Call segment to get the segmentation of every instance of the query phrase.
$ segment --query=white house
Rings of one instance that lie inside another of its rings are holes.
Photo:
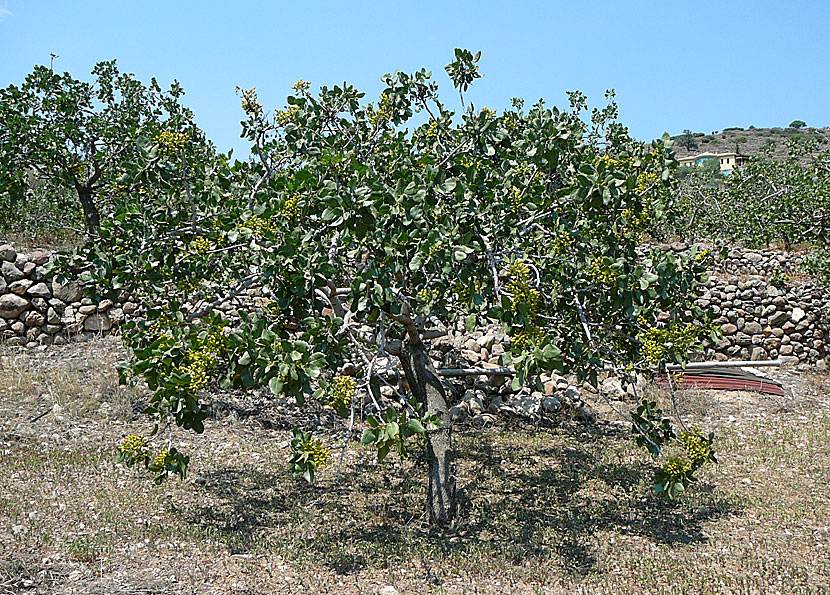
[[[748,162],[749,157],[735,152],[715,153],[708,152],[700,154],[676,158],[681,166],[698,166],[702,165],[708,160],[718,160],[720,171],[725,175],[729,174],[737,167],[744,165]]]

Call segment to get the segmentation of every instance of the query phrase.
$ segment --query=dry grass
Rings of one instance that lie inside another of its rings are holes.
[[[457,434],[463,522],[450,536],[433,533],[423,518],[424,469],[417,457],[378,464],[372,453],[353,444],[347,452],[341,487],[333,486],[334,469],[324,469],[316,486],[301,484],[285,472],[287,431],[264,427],[259,417],[212,419],[204,436],[178,435],[192,455],[191,478],[156,487],[146,477],[112,464],[112,448],[126,432],[144,429],[131,412],[140,396],[115,385],[111,365],[120,355],[117,345],[111,339],[60,353],[53,367],[40,367],[36,355],[4,350],[0,376],[0,462],[4,475],[0,487],[0,593],[376,593],[389,584],[406,593],[827,593],[830,574],[830,412],[826,407],[826,377],[800,384],[803,395],[789,400],[759,398],[748,393],[680,392],[678,405],[684,417],[704,427],[717,426],[721,465],[702,474],[702,481],[679,503],[658,499],[648,494],[651,461],[633,448],[626,429],[602,421],[590,427],[567,422],[552,430],[503,427]],[[63,409],[29,420],[57,402]]]

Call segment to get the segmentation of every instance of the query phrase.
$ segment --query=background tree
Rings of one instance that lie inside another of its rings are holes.
[[[74,193],[82,209],[87,232],[97,233],[100,226],[102,201],[112,199],[117,192],[115,185],[127,165],[136,155],[140,145],[148,145],[158,134],[179,135],[195,143],[205,145],[203,135],[193,121],[191,112],[178,103],[184,91],[175,83],[164,93],[154,79],[146,87],[129,74],[120,74],[114,61],[98,63],[92,71],[95,79],[90,83],[75,79],[69,73],[57,74],[51,67],[37,66],[20,86],[12,85],[0,91],[0,195],[8,203],[20,202],[36,187],[48,195],[61,195],[68,191]]]
[[[253,90],[242,91],[243,135],[253,143],[249,163],[230,165],[225,157],[188,162],[189,145],[168,152],[164,139],[147,147],[124,180],[126,201],[79,257],[86,282],[115,289],[127,284],[151,307],[145,320],[128,325],[124,337],[135,358],[121,370],[123,379],[143,379],[154,393],[147,411],[159,429],[175,424],[201,432],[206,414],[200,397],[210,382],[247,389],[262,385],[301,404],[330,407],[350,420],[349,431],[366,414],[362,443],[377,446],[379,459],[394,450],[404,456],[413,438],[421,437],[429,462],[429,519],[444,527],[456,514],[453,425],[448,413],[452,395],[437,373],[428,350],[430,339],[459,324],[471,331],[484,322],[500,322],[512,340],[501,362],[516,369],[512,387],[518,390],[541,370],[557,370],[597,384],[597,372],[608,365],[624,376],[670,361],[682,361],[708,329],[705,315],[693,304],[703,277],[702,255],[677,256],[657,251],[637,254],[642,231],[664,217],[673,195],[675,162],[661,140],[648,147],[631,139],[617,120],[614,101],[584,122],[585,96],[572,92],[570,110],[549,109],[542,101],[526,109],[520,99],[501,114],[469,104],[457,114],[439,100],[437,85],[424,70],[383,76],[386,86],[376,103],[364,103],[363,94],[347,84],[310,93],[308,82],[298,81],[284,108],[267,115]],[[655,491],[675,496],[711,456],[711,439],[695,433],[676,435],[653,404],[644,403],[632,414],[636,438],[656,457],[664,457],[668,442],[698,444],[697,455],[668,458],[655,479]],[[120,448],[121,458],[132,465],[142,462],[160,479],[170,472],[183,474],[189,459],[171,445],[152,457],[143,438],[133,437]],[[292,442],[291,467],[309,480],[327,460],[330,448],[299,427]],[[410,388],[385,401],[378,388],[385,380],[378,362],[392,355],[399,360]],[[448,69],[462,97],[473,76],[478,55],[460,51]],[[233,299],[242,321],[233,328],[217,308]],[[410,124],[417,111],[427,116],[423,125]]]
[[[750,245],[768,245],[772,242],[781,242],[787,248],[794,244],[801,243],[826,249],[830,243],[830,152],[814,153],[819,143],[814,139],[792,139],[788,144],[788,155],[784,161],[772,159],[771,153],[753,156],[746,165],[736,170],[721,184],[713,184],[703,178],[691,178],[682,188],[679,205],[682,213],[680,226],[682,235],[694,237],[718,237],[745,242]]]
[[[684,147],[689,152],[698,148],[698,144],[696,140],[693,132],[689,129],[685,129],[681,135],[677,139],[680,145]]]
[[[795,120],[789,124],[789,127],[792,128],[796,129],[800,129],[806,126],[805,122],[801,120]]]

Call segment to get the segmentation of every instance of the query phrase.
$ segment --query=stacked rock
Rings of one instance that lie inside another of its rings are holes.
[[[714,322],[722,326],[723,338],[715,345],[711,346],[708,354],[718,360],[735,359],[763,360],[780,358],[815,364],[824,361],[830,352],[826,339],[830,330],[830,322],[823,308],[827,301],[826,291],[810,282],[780,287],[771,284],[761,276],[753,275],[745,279],[735,277],[719,278],[714,276],[709,280],[705,293],[697,303],[703,307],[710,307],[717,316]]]
[[[783,252],[778,250],[768,249],[748,250],[737,248],[733,248],[728,251],[726,258],[718,259],[714,268],[718,273],[738,276],[743,275],[758,275],[768,279],[780,274],[785,274],[797,271],[804,260],[804,254],[795,252]]]
[[[11,345],[25,345],[29,347],[52,344],[64,344],[71,339],[85,340],[93,336],[107,332],[120,325],[126,317],[136,311],[137,305],[128,301],[126,293],[120,297],[117,304],[109,300],[103,300],[97,305],[85,296],[76,283],[60,284],[51,279],[47,266],[51,257],[50,252],[36,251],[29,254],[17,252],[13,246],[0,244],[0,340]]]

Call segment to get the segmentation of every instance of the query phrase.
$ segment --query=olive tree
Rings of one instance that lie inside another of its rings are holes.
[[[174,424],[201,432],[206,415],[203,398],[208,386],[266,387],[301,404],[314,400],[350,419],[350,429],[368,412],[361,442],[377,447],[380,459],[393,450],[404,454],[413,440],[425,445],[429,463],[428,511],[434,524],[448,525],[456,514],[453,424],[447,412],[452,398],[428,354],[429,341],[457,324],[471,330],[486,322],[501,323],[512,340],[501,364],[514,368],[513,388],[520,388],[542,370],[556,370],[596,384],[598,371],[611,367],[624,376],[669,361],[682,362],[707,329],[706,318],[693,304],[703,278],[702,255],[677,256],[656,251],[637,252],[644,229],[664,216],[671,201],[676,163],[661,140],[648,147],[632,140],[617,120],[614,100],[584,120],[585,96],[571,92],[569,109],[549,108],[541,101],[527,108],[520,99],[502,113],[474,106],[464,95],[478,74],[478,55],[459,50],[447,70],[464,106],[456,112],[440,100],[437,84],[425,70],[383,76],[384,89],[375,103],[348,84],[311,91],[309,83],[298,81],[284,108],[267,113],[252,90],[242,90],[243,136],[251,141],[251,160],[232,164],[226,156],[188,161],[188,144],[171,151],[162,140],[148,147],[124,183],[126,200],[117,214],[102,224],[100,236],[71,261],[90,283],[117,289],[127,286],[148,305],[146,318],[129,325],[124,338],[134,357],[122,370],[123,379],[144,380],[154,395],[146,411],[160,428]],[[669,457],[655,479],[655,491],[673,496],[683,490],[703,463],[713,459],[710,440],[694,430],[676,435],[654,404],[645,402],[632,414],[635,437],[656,457],[664,457],[667,441],[687,444],[688,456]],[[121,461],[144,465],[160,479],[171,473],[183,474],[189,459],[171,445],[154,455],[144,437],[132,436],[119,447]],[[299,427],[292,442],[292,469],[310,481],[328,458],[330,447]],[[387,356],[397,357],[407,382],[392,402],[384,401],[377,386],[387,381],[377,363]],[[224,314],[232,301],[238,318]]]
[[[161,135],[186,138],[195,145],[204,144],[203,135],[193,121],[192,112],[178,103],[184,91],[175,81],[168,91],[163,91],[154,78],[147,87],[132,75],[119,72],[115,60],[97,64],[92,71],[95,80],[88,82],[76,79],[68,73],[59,74],[50,66],[37,65],[20,86],[12,85],[0,90],[0,196],[10,203],[24,200],[34,187],[47,194],[61,196],[68,191],[74,194],[82,210],[87,232],[98,233],[101,219],[101,202],[117,199],[118,190],[117,181],[138,153],[138,147]]]

